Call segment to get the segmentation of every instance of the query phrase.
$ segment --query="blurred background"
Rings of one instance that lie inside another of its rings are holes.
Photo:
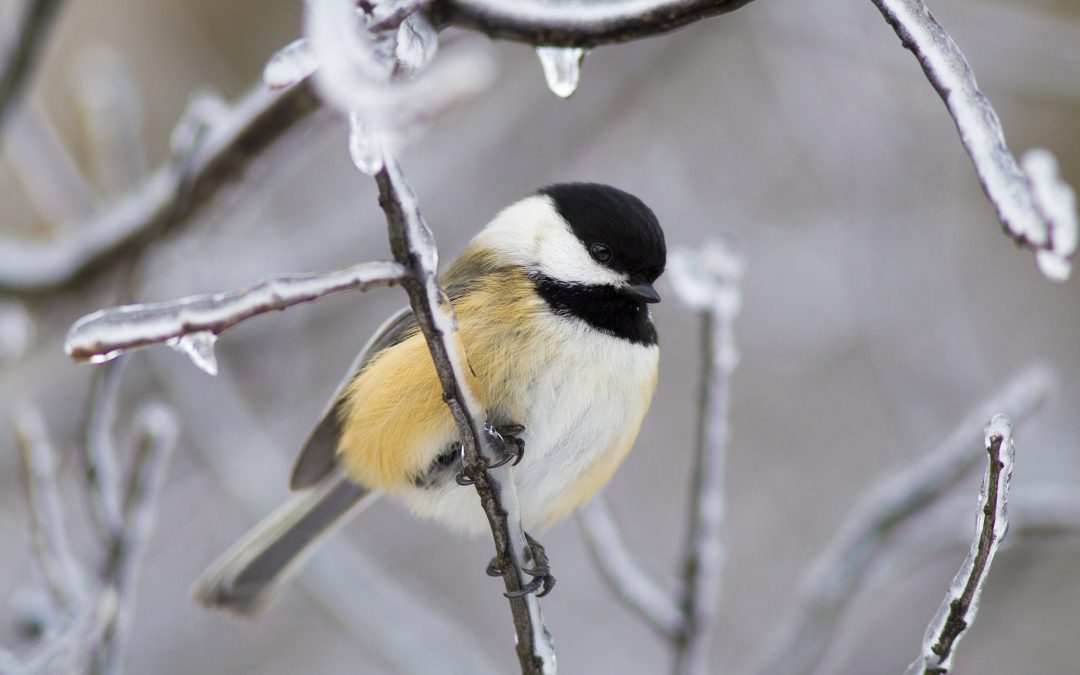
[[[656,211],[672,244],[694,246],[718,231],[734,235],[748,262],[737,329],[741,360],[732,384],[726,552],[713,661],[715,673],[750,672],[795,604],[797,582],[868,486],[927,452],[971,410],[1031,362],[1044,361],[1059,376],[1060,388],[1042,409],[1018,427],[1014,498],[1050,489],[1073,495],[1080,483],[1080,280],[1054,285],[1004,236],[939,98],[870,1],[782,3],[763,0],[664,37],[597,49],[586,58],[579,91],[566,102],[549,93],[532,49],[452,29],[442,34],[443,50],[468,42],[484,46],[501,66],[492,91],[445,117],[402,159],[447,260],[499,209],[550,181],[608,181],[638,195]],[[290,462],[361,344],[405,296],[397,289],[341,296],[246,322],[220,340],[216,379],[165,347],[139,352],[127,366],[119,425],[123,431],[140,401],[165,400],[178,411],[182,432],[157,513],[157,527],[141,578],[127,666],[130,673],[395,673],[375,649],[295,585],[264,619],[246,624],[199,609],[186,595],[197,574],[285,494]],[[103,168],[88,128],[95,92],[129,72],[142,112],[120,131],[137,132],[139,162],[151,168],[168,159],[171,130],[194,92],[212,87],[231,100],[258,82],[267,58],[300,33],[301,3],[198,0],[72,0],[63,8],[24,107],[41,107],[105,205],[131,185]],[[236,288],[268,273],[327,269],[389,255],[374,183],[351,167],[344,119],[321,111],[299,125],[202,211],[148,250],[131,294],[142,302]],[[78,549],[95,556],[77,455],[93,367],[69,362],[61,349],[66,330],[80,315],[118,302],[127,279],[123,263],[116,262],[58,291],[0,295],[0,642],[18,646],[17,618],[34,566],[9,411],[18,400],[40,405],[59,451]],[[1074,0],[936,0],[931,9],[959,43],[1000,115],[1014,153],[1042,145],[1056,153],[1066,179],[1080,185],[1080,4]],[[1033,537],[1014,533],[990,575],[979,619],[959,648],[955,673],[1068,673],[1080,671],[1080,540],[1067,534]],[[697,318],[673,301],[655,308],[663,348],[659,391],[634,451],[606,492],[633,549],[656,570],[675,572],[683,539],[701,360]],[[343,533],[407,592],[454,617],[498,672],[515,671],[511,626],[501,584],[483,575],[491,541],[459,539],[383,501]],[[861,593],[836,633],[821,673],[898,673],[916,656],[924,629],[964,556],[973,522],[982,466],[958,485],[955,499],[925,516],[957,537],[897,542],[908,562]],[[590,560],[573,518],[542,535],[560,585],[542,604],[564,673],[656,673],[669,669],[669,647],[611,594]],[[35,179],[19,159],[35,152],[22,123],[8,123],[0,147],[0,240],[63,237],[94,204],[34,201]],[[337,566],[341,592],[363,599],[368,578]],[[10,27],[20,3],[4,0],[0,17]]]

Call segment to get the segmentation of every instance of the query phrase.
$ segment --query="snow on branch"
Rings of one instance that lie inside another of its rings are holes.
[[[523,42],[531,45],[590,48],[604,44],[624,42],[666,33],[702,19],[732,11],[748,3],[752,0],[617,0],[610,2],[523,0],[509,3],[498,0],[439,0],[431,6],[432,17],[441,25],[450,24],[479,31],[493,38]]]
[[[912,51],[928,79],[945,103],[958,129],[961,140],[973,163],[985,193],[993,204],[1008,235],[1022,245],[1036,252],[1039,268],[1050,280],[1063,281],[1069,277],[1077,249],[1078,222],[1075,192],[1059,177],[1056,159],[1047,150],[1037,149],[1027,152],[1020,166],[1007,147],[1001,123],[993,107],[977,86],[974,74],[956,43],[931,13],[922,0],[871,0],[900,37],[903,46]]]
[[[224,185],[238,176],[249,164],[300,120],[318,107],[312,92],[303,84],[275,92],[268,92],[260,86],[232,106],[217,105],[214,119],[193,119],[189,113],[178,124],[178,130],[197,130],[187,134],[187,147],[174,147],[175,155],[124,197],[109,205],[87,221],[66,229],[63,238],[53,241],[0,239],[0,288],[15,291],[37,291],[62,285],[124,246],[144,239],[174,223],[182,222],[192,215]],[[201,98],[190,112],[206,111],[206,98]]]
[[[332,294],[350,290],[366,290],[373,287],[400,283],[406,275],[405,267],[393,262],[369,262],[355,265],[329,272],[272,275],[246,288],[231,292],[193,296],[175,301],[130,305],[96,311],[78,320],[70,329],[64,349],[74,359],[99,363],[115,358],[127,350],[159,343],[195,348],[192,336],[203,342],[210,341],[209,352],[203,352],[202,359],[212,359],[212,343],[217,336],[245,320],[257,315],[320,299]]]
[[[493,470],[488,468],[488,458],[496,457],[483,426],[486,414],[466,375],[468,369],[452,305],[437,281],[438,254],[433,235],[422,215],[415,197],[393,157],[387,156],[382,170],[376,175],[381,205],[386,215],[391,248],[397,260],[409,269],[410,275],[402,281],[414,313],[427,342],[444,391],[444,398],[455,420],[463,447],[463,473],[475,486],[493,534],[497,559],[510,603],[517,636],[517,650],[523,674],[553,675],[556,669],[554,643],[544,623],[537,597],[534,593],[522,593],[527,588],[525,551],[530,547],[521,526],[521,515],[512,470],[509,465]]]
[[[985,428],[984,441],[988,456],[988,464],[980,492],[975,536],[968,554],[939,609],[926,631],[921,654],[908,668],[905,675],[943,675],[951,671],[956,645],[974,621],[978,612],[980,596],[996,553],[1008,529],[1007,497],[1012,473],[1015,453],[1011,425],[1006,415],[997,414]]]
[[[809,568],[799,585],[799,605],[787,624],[767,646],[768,652],[758,672],[769,674],[812,673],[823,657],[840,618],[864,580],[872,563],[892,533],[928,508],[947,490],[958,482],[978,461],[980,455],[973,451],[973,442],[985,420],[1001,410],[1011,419],[1021,421],[1034,412],[1056,387],[1056,378],[1046,366],[1036,365],[1028,368],[1015,378],[1001,391],[967,415],[939,445],[904,469],[890,472],[866,490],[832,540]]]

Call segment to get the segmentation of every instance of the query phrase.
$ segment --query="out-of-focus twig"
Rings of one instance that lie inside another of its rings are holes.
[[[210,333],[217,336],[249,318],[272,311],[281,311],[298,304],[314,301],[332,294],[350,290],[361,290],[400,283],[406,274],[404,266],[394,262],[371,262],[358,264],[330,272],[271,275],[248,287],[232,292],[193,296],[174,301],[121,306],[97,311],[78,320],[70,329],[65,346],[66,353],[76,360],[104,361],[118,356],[126,350],[165,342],[196,333]]]
[[[84,603],[88,590],[83,568],[72,552],[69,542],[57,481],[57,461],[55,452],[48,438],[43,419],[35,408],[25,405],[16,410],[14,423],[25,475],[24,481],[26,489],[36,553],[56,605],[67,613],[74,612]]]
[[[676,601],[672,592],[659,584],[640,563],[627,546],[615,519],[602,495],[597,495],[579,511],[579,519],[590,554],[602,575],[612,589],[626,604],[634,609],[665,637],[674,638],[682,628],[684,623],[683,613]]]
[[[1007,417],[999,414],[992,419],[985,431],[985,446],[988,453],[988,464],[980,493],[976,533],[967,557],[954,579],[937,613],[927,629],[920,656],[907,668],[906,675],[943,675],[951,670],[956,644],[977,617],[980,596],[996,553],[1008,529],[1007,497],[1012,473],[1015,453],[1011,426]]]
[[[58,241],[0,240],[0,288],[17,292],[38,291],[62,285],[127,244],[145,241],[170,224],[190,217],[224,185],[239,176],[249,164],[300,120],[319,107],[315,97],[304,83],[280,91],[269,92],[259,87],[250,92],[212,123],[200,136],[197,145],[184,154],[183,161],[167,161],[130,193],[102,209],[99,214],[73,228]]]
[[[1039,406],[1056,386],[1056,379],[1048,367],[1037,365],[1028,368],[1015,378],[1000,392],[964,418],[940,444],[912,465],[898,472],[892,472],[867,489],[833,539],[814,562],[800,583],[798,607],[776,639],[769,642],[761,672],[771,675],[787,675],[812,672],[824,654],[837,623],[863,580],[872,561],[890,535],[901,525],[923,511],[949,488],[957,483],[979,460],[975,439],[985,420],[1000,410],[1016,421],[1024,420]]]
[[[614,2],[546,2],[542,0],[521,0],[511,3],[494,0],[437,0],[430,8],[436,22],[476,30],[494,38],[522,42],[532,45],[587,48],[612,43],[625,42],[666,33],[702,19],[732,11],[746,4],[751,0],[618,0]]]
[[[26,86],[38,58],[44,47],[51,26],[62,4],[62,0],[26,0],[21,24],[15,34],[15,42],[7,52],[1,56],[0,71],[0,129],[2,129],[6,115],[16,103]]]
[[[150,403],[140,410],[133,423],[136,446],[133,450],[133,459],[124,495],[122,527],[109,539],[107,559],[103,575],[107,586],[116,594],[117,607],[104,628],[100,645],[95,654],[92,672],[109,675],[122,672],[122,663],[133,614],[136,584],[140,565],[148,546],[153,529],[157,499],[176,440],[178,429],[177,421],[171,409],[161,404]]]
[[[118,359],[96,372],[89,402],[85,427],[84,452],[86,477],[92,509],[103,541],[109,541],[119,533],[123,524],[121,484],[119,461],[114,443],[113,428],[116,421],[121,383],[126,360]]]
[[[1022,168],[1007,147],[1001,122],[991,104],[977,86],[974,74],[956,43],[931,13],[922,0],[871,0],[899,36],[903,45],[915,55],[929,81],[942,98],[957,127],[962,142],[972,160],[985,193],[994,206],[1007,233],[1020,244],[1036,252],[1039,267],[1047,277],[1060,282],[1068,278],[1077,247],[1078,227],[1075,192],[1057,176],[1057,161],[1045,150],[1032,151],[1025,156]]]

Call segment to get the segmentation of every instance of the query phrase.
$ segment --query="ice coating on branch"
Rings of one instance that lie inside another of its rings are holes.
[[[733,314],[738,311],[740,301],[737,285],[743,274],[745,265],[741,255],[728,243],[719,239],[710,239],[698,248],[675,246],[669,252],[665,278],[672,287],[678,300],[693,310]]]
[[[420,13],[415,13],[407,18],[399,27],[397,32],[395,54],[401,68],[408,74],[416,73],[426,66],[434,58],[438,48],[438,33],[428,18]]]
[[[13,362],[19,359],[31,345],[35,331],[35,325],[24,304],[15,300],[0,300],[0,364]]]
[[[379,133],[366,121],[360,113],[353,111],[349,116],[350,129],[349,140],[349,150],[352,161],[358,170],[367,175],[374,175],[383,168],[382,140]]]
[[[170,136],[170,149],[175,156],[183,156],[192,151],[206,130],[220,123],[231,114],[230,108],[218,92],[210,90],[205,90],[196,93],[192,96],[185,110]]]
[[[217,374],[218,370],[214,348],[217,340],[217,335],[210,331],[203,331],[195,333],[191,333],[169,339],[164,344],[187,356],[195,366],[212,376]]]
[[[1058,162],[1052,153],[1042,148],[1033,148],[1022,157],[1021,164],[1031,186],[1037,208],[1049,222],[1054,223],[1050,235],[1050,249],[1037,252],[1037,262],[1044,275],[1054,281],[1063,282],[1070,276],[1073,259],[1077,250],[1079,225],[1078,221],[1076,193],[1060,176]]]
[[[924,635],[920,656],[909,665],[904,675],[922,675],[927,672],[947,674],[952,668],[957,644],[976,619],[980,600],[992,563],[1008,528],[1007,497],[1013,469],[1015,454],[1011,424],[1004,414],[996,414],[984,430],[984,444],[989,456],[988,463],[979,496],[976,529],[967,557],[951,583],[949,590]]]
[[[319,66],[319,60],[309,41],[305,38],[300,38],[290,43],[276,52],[267,63],[263,72],[263,82],[271,90],[283,89],[304,80],[314,72]]]
[[[579,84],[581,66],[585,53],[585,49],[575,47],[569,48],[563,47],[541,46],[536,48],[536,52],[541,64],[548,87],[556,96],[567,98],[574,94]]]

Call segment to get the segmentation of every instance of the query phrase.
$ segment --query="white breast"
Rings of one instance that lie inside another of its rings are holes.
[[[658,346],[637,344],[599,332],[579,320],[551,315],[544,320],[554,346],[548,365],[518,383],[525,419],[514,420],[524,425],[525,458],[513,471],[526,528],[549,522],[553,514],[563,511],[562,503],[576,488],[575,483],[599,462],[607,460],[609,454],[625,450],[632,443],[651,400],[659,358]],[[450,481],[443,486],[409,489],[399,494],[415,513],[444,523],[453,528],[474,533],[486,531],[487,525],[475,491]]]

